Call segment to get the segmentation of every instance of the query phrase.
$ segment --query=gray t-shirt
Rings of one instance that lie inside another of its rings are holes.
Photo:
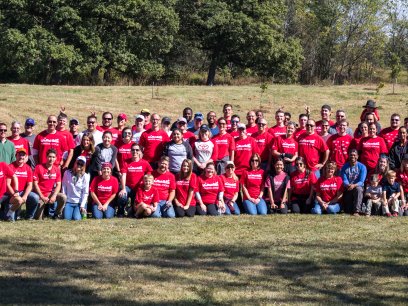
[[[378,186],[374,187],[370,185],[369,184],[366,188],[366,194],[370,194],[374,199],[378,199],[381,198],[382,194],[382,186],[380,185],[376,185]]]
[[[27,139],[29,143],[31,154],[28,158],[28,163],[31,167],[33,171],[36,165],[32,154],[33,150],[33,146],[36,135],[34,134],[27,136],[23,133],[22,134],[21,132],[20,137]]]
[[[184,144],[179,144],[171,143],[168,148],[169,166],[169,170],[172,172],[179,172],[182,164],[183,160],[187,158],[187,152],[186,148]]]

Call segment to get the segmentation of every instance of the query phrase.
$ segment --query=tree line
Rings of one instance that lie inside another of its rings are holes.
[[[408,68],[408,9],[406,0],[167,0],[0,0],[0,82],[21,82],[45,84],[114,84],[125,80],[134,84],[147,84],[160,82],[169,84],[202,82],[191,76],[206,73],[206,85],[217,84],[219,75],[227,75],[233,78],[254,78],[284,83],[299,82],[310,85],[326,79],[335,84],[373,80],[377,68],[388,68],[391,72],[390,77],[396,80],[401,70]]]

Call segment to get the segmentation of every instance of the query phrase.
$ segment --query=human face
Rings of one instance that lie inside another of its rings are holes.
[[[275,115],[276,123],[279,125],[283,124],[285,120],[285,116],[284,113],[280,112]]]
[[[95,130],[96,126],[96,119],[94,118],[90,118],[89,120],[88,118],[87,124],[88,130],[92,132],[93,131]]]
[[[187,121],[188,122],[192,119],[193,115],[191,110],[188,109],[183,111],[183,116]]]
[[[247,137],[246,130],[247,129],[238,129],[239,133],[239,138],[244,139]]]
[[[34,129],[33,125],[25,125],[25,133],[29,135],[30,135],[32,134]]]
[[[182,133],[181,135],[180,131],[176,130],[174,130],[172,134],[172,138],[175,143],[181,143],[183,139],[182,137]]]
[[[293,124],[288,124],[286,128],[287,134],[289,136],[293,135],[293,134],[295,130],[295,128]]]
[[[153,183],[153,180],[151,178],[147,178],[143,180],[144,182],[144,186],[146,190],[148,190],[152,187]]]
[[[232,114],[232,108],[229,106],[228,106],[223,109],[224,117],[226,118],[230,118]]]
[[[142,119],[136,119],[135,121],[135,125],[139,128],[143,128],[144,124],[144,120]]]
[[[363,136],[369,135],[368,134],[368,125],[364,123],[364,125],[363,123],[360,127],[360,130]]]
[[[142,113],[142,115],[143,115],[145,119],[144,120],[144,124],[149,124],[150,122],[150,113]]]
[[[326,170],[326,176],[329,178],[333,177],[336,170],[335,167],[329,166],[331,167],[327,167]]]
[[[124,130],[123,131],[123,137],[124,143],[129,143],[131,139],[132,135],[132,131],[130,129],[126,129]]]
[[[58,129],[64,130],[66,125],[67,125],[67,118],[59,118],[58,121],[57,125]]]
[[[247,118],[246,116],[248,123],[248,124],[253,125],[255,122],[256,116],[255,112],[251,111],[249,113],[248,111]]]
[[[11,128],[12,136],[16,137],[19,136],[20,132],[20,124],[14,124]]]
[[[308,119],[305,115],[303,118],[302,116],[299,120],[299,127],[301,128],[305,128],[306,122],[307,124]]]
[[[16,159],[19,165],[20,165],[24,164],[26,160],[26,155],[27,157],[26,153],[22,152],[20,152],[16,154]]]
[[[0,125],[0,139],[5,139],[6,137],[7,130],[7,126],[5,125]]]
[[[165,160],[164,160],[160,162],[159,167],[160,168],[158,168],[161,173],[167,172],[169,163]]]
[[[185,122],[181,121],[177,123],[177,127],[184,132],[184,130],[185,132],[187,128],[187,124]]]
[[[386,168],[388,164],[388,163],[387,159],[383,158],[380,158],[379,163],[378,161],[379,167],[379,169],[382,171],[384,171]]]
[[[47,166],[50,166],[54,164],[56,160],[56,154],[52,153],[49,153],[47,156]]]
[[[275,169],[276,173],[281,173],[283,171],[284,165],[282,161],[277,161],[275,164]]]
[[[315,122],[312,120],[308,120],[306,126],[306,130],[308,134],[313,134],[315,130]]]
[[[226,121],[224,120],[220,120],[218,123],[219,128],[220,132],[225,133],[226,131]]]
[[[141,151],[139,146],[132,146],[131,150],[132,158],[134,158],[134,159],[139,157],[141,152]]]
[[[199,133],[200,139],[202,141],[208,141],[210,138],[210,133],[208,131],[204,131]]]
[[[390,185],[393,185],[395,183],[396,177],[394,176],[390,176],[392,177],[387,177],[387,180]]]
[[[215,171],[215,169],[213,165],[209,165],[211,166],[207,166],[205,169],[205,176],[208,177],[212,177],[214,175]]]
[[[329,110],[325,108],[321,109],[321,116],[323,120],[329,120],[331,115],[331,114],[330,110]]]
[[[257,123],[258,129],[260,132],[264,132],[265,131],[266,123],[261,121],[262,122],[259,122]]]
[[[188,162],[183,162],[182,166],[181,168],[183,173],[188,173],[190,171],[190,167]]]
[[[57,117],[53,116],[49,116],[47,120],[47,122],[48,130],[51,131],[51,132],[56,130],[57,122]]]
[[[109,179],[111,175],[112,170],[111,169],[110,167],[104,167],[101,169],[102,175],[102,177],[105,179]]]
[[[110,134],[105,134],[103,138],[103,143],[105,146],[109,146],[111,143],[112,139],[112,135]]]
[[[260,161],[258,157],[253,157],[250,159],[250,163],[251,169],[255,169],[259,168],[260,162]]]
[[[344,112],[337,112],[336,115],[336,122],[340,122],[340,120],[345,119],[346,119],[346,116]]]
[[[304,172],[305,170],[305,164],[301,161],[297,161],[296,160],[295,165],[298,171],[299,170],[300,172]]]
[[[345,122],[341,123],[338,126],[339,134],[341,135],[345,135],[346,133],[347,127],[347,123]]]
[[[371,114],[366,116],[366,120],[368,124],[373,123],[375,122],[374,115]]]
[[[152,127],[155,128],[159,128],[160,120],[160,116],[156,114],[152,116]]]
[[[259,120],[260,119],[264,118],[263,113],[264,112],[258,111],[256,112],[256,116]]]
[[[90,146],[91,142],[90,138],[88,136],[84,136],[83,135],[82,140],[81,142],[83,147],[87,149]]]
[[[225,168],[226,174],[228,177],[231,177],[234,172],[235,169],[233,165],[229,165]]]
[[[112,114],[105,114],[102,119],[102,123],[104,127],[108,127],[112,126],[112,122],[113,118],[111,115]]]
[[[207,120],[210,125],[211,125],[215,124],[216,120],[216,116],[215,112],[210,112],[207,116]]]
[[[80,161],[76,161],[76,172],[80,172],[84,170],[85,164],[84,162],[79,160]]]
[[[77,133],[78,131],[79,126],[76,124],[71,124],[70,127],[70,132],[73,133]]]
[[[374,187],[378,187],[376,186],[380,183],[377,181],[373,181],[373,179],[370,183],[371,186]]]
[[[358,159],[358,155],[356,151],[355,153],[354,151],[350,154],[349,155],[349,160],[351,164],[355,164],[356,163]]]
[[[231,120],[231,129],[236,130],[237,128],[237,124],[239,123],[239,119],[237,118],[233,118],[235,119]]]
[[[369,136],[372,137],[376,136],[377,129],[375,125],[370,125],[368,128]]]
[[[400,117],[398,116],[393,116],[392,118],[391,116],[390,124],[392,129],[398,129],[400,125]]]
[[[400,128],[398,133],[398,137],[400,140],[405,142],[407,139],[407,134],[408,136],[407,129],[405,128]]]

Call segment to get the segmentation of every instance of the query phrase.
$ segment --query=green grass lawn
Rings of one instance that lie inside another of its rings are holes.
[[[245,305],[301,303],[394,304],[406,304],[408,284],[408,227],[406,218],[354,217],[345,215],[329,216],[292,215],[259,217],[242,216],[236,217],[197,217],[193,219],[161,220],[89,220],[78,222],[57,221],[1,223],[0,228],[2,234],[0,251],[1,261],[0,280],[1,304],[75,304],[208,305]]]

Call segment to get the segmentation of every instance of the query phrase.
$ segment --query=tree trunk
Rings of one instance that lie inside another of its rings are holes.
[[[211,60],[210,66],[209,67],[207,79],[206,84],[207,86],[211,86],[214,85],[215,80],[216,70],[218,66],[219,55],[220,53],[218,49],[216,49],[213,53]]]

